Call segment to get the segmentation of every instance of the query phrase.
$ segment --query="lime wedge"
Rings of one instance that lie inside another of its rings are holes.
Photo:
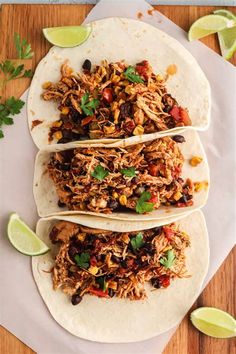
[[[235,26],[231,28],[223,30],[219,32],[218,33],[218,37],[221,51],[222,55],[225,59],[230,59],[233,55],[236,50],[236,17],[233,13],[227,10],[221,9],[223,10],[218,10],[214,11],[214,14],[216,14],[227,17],[228,19],[233,20],[235,21]]]
[[[193,311],[190,316],[193,325],[200,331],[209,336],[217,338],[228,338],[236,336],[236,320],[230,315],[228,313],[213,307],[202,307]]]
[[[34,232],[19,218],[18,214],[12,213],[10,217],[8,224],[7,231],[9,240],[14,247],[20,252],[26,255],[34,256],[39,255],[46,253],[49,249],[46,244],[42,242]]]
[[[227,10],[223,9],[218,9],[220,10],[215,10],[213,13],[217,15],[220,15],[226,17],[231,20],[234,20],[236,23],[236,15],[235,15],[231,12]]]
[[[190,41],[204,37],[210,34],[218,32],[224,30],[224,29],[233,27],[235,24],[234,20],[231,20],[223,16],[213,14],[211,15],[204,16],[195,21],[190,28],[189,32],[188,33],[188,37],[189,41]]]
[[[86,41],[89,36],[91,32],[91,27],[89,26],[66,26],[64,27],[59,27],[45,28],[43,29],[43,33],[46,39],[52,44],[61,47],[74,47],[79,45]]]

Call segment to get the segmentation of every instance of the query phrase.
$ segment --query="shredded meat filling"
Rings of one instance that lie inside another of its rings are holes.
[[[63,221],[55,224],[50,233],[51,240],[59,244],[59,250],[56,256],[52,276],[54,289],[61,288],[63,292],[71,296],[71,303],[77,305],[85,294],[109,298],[115,296],[132,300],[144,299],[147,295],[145,287],[147,281],[153,288],[167,288],[172,280],[188,276],[185,261],[185,249],[190,246],[189,236],[174,224],[142,231],[121,233],[96,229],[92,229],[68,222]],[[68,235],[64,237],[64,230],[68,230]]]

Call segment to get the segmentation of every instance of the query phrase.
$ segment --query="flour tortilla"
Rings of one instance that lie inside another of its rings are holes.
[[[210,87],[206,77],[197,62],[189,52],[177,41],[163,32],[152,26],[143,22],[126,18],[108,18],[90,23],[93,31],[87,41],[77,47],[71,48],[66,48],[52,47],[46,56],[40,61],[34,75],[29,92],[27,107],[29,128],[33,139],[38,148],[42,148],[49,144],[48,139],[48,135],[51,123],[59,119],[58,103],[44,101],[41,97],[42,91],[42,84],[48,81],[57,82],[60,78],[60,69],[62,64],[68,59],[70,65],[75,71],[79,72],[85,59],[90,59],[92,63],[99,65],[102,60],[106,59],[110,62],[115,62],[124,59],[127,63],[132,65],[145,59],[149,61],[153,68],[155,73],[160,73],[164,76],[168,66],[174,64],[177,66],[177,73],[167,80],[167,89],[177,100],[180,105],[188,108],[192,122],[192,129],[203,130],[207,129],[210,119]],[[43,121],[32,129],[33,120]],[[159,132],[154,135],[159,137]]]
[[[197,209],[203,207],[207,200],[209,187],[198,192],[194,193],[194,202],[193,206],[181,208],[170,206],[162,206],[150,213],[146,214],[139,214],[133,211],[121,212],[114,212],[110,214],[97,213],[88,211],[69,211],[66,207],[61,209],[58,205],[58,198],[54,184],[50,178],[47,170],[47,166],[52,152],[57,151],[64,150],[69,148],[78,147],[78,144],[64,144],[50,146],[39,152],[36,158],[33,190],[39,216],[43,217],[58,214],[79,214],[92,215],[111,219],[129,221],[143,221],[158,220],[162,223],[163,219],[177,217]],[[209,170],[206,156],[199,138],[197,132],[189,130],[181,134],[185,137],[186,142],[178,145],[182,152],[185,159],[182,176],[185,178],[191,178],[194,182],[205,181],[209,183]],[[203,160],[197,167],[193,167],[189,164],[189,160],[194,156],[199,156],[203,158]],[[126,146],[131,145],[127,139],[113,144],[109,144],[109,147],[118,146]],[[108,145],[104,144],[96,144],[95,146],[102,146],[108,149]],[[85,147],[81,143],[79,147]]]
[[[132,342],[145,340],[165,332],[179,323],[198,296],[208,269],[209,255],[208,235],[204,217],[201,211],[196,211],[177,222],[181,229],[189,234],[191,242],[191,247],[186,250],[186,261],[188,272],[191,276],[191,278],[175,279],[168,288],[152,291],[147,287],[148,299],[140,301],[133,301],[115,298],[109,299],[99,298],[87,295],[78,306],[71,305],[69,297],[60,290],[54,291],[52,287],[51,274],[47,272],[53,265],[53,246],[50,242],[48,236],[51,229],[56,220],[60,219],[60,215],[55,218],[42,219],[38,222],[36,231],[40,238],[50,247],[52,247],[52,252],[32,258],[32,262],[33,274],[40,293],[53,318],[64,328],[74,335],[88,340],[106,343],[113,343]],[[91,217],[91,221],[90,226],[96,226],[96,219]],[[67,215],[66,220],[75,222],[75,219]],[[78,215],[76,221],[82,224],[82,221]]]

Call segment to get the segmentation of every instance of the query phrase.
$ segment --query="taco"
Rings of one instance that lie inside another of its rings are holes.
[[[73,334],[82,338],[102,342],[128,342],[144,340],[166,331],[178,323],[195,300],[199,292],[208,268],[209,253],[207,231],[203,214],[199,210],[172,224],[130,232],[116,232],[83,226],[79,216],[64,216],[62,221],[59,216],[39,220],[36,233],[52,250],[47,254],[33,258],[32,263],[34,277],[41,295],[53,317],[60,325]],[[91,225],[96,226],[96,218],[91,217]]]
[[[128,220],[158,220],[183,214],[201,207],[205,204],[208,195],[209,173],[206,157],[196,131],[186,131],[181,135],[171,135],[145,142],[130,145],[125,141],[126,146],[116,143],[116,147],[111,144],[107,145],[83,145],[79,144],[57,145],[39,152],[36,159],[34,182],[34,195],[39,215],[44,216],[60,213],[65,214],[81,213],[109,217],[113,219]]]
[[[88,40],[78,47],[72,48],[63,48],[53,47],[38,66],[31,84],[28,100],[28,118],[30,131],[36,145],[40,148],[52,143],[64,143],[83,140],[93,142],[106,139],[120,139],[153,134],[155,138],[164,131],[174,130],[189,126],[194,129],[203,130],[208,127],[210,114],[210,90],[208,81],[197,63],[190,53],[175,40],[159,30],[143,22],[130,19],[114,18],[108,18],[90,23],[92,32]]]

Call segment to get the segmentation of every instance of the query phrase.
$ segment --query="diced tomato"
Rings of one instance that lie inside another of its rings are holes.
[[[152,163],[149,167],[149,171],[150,175],[155,176],[157,176],[157,174],[159,170],[159,166],[158,165],[154,165]]]
[[[188,113],[187,110],[181,107],[179,108],[181,120],[184,124],[186,126],[191,125],[191,121]]]
[[[153,203],[154,203],[154,204],[158,202],[158,197],[155,195],[151,195],[151,197],[148,202]]]
[[[135,127],[135,123],[134,121],[130,119],[131,120],[127,120],[123,125],[123,128],[126,132],[131,133],[132,133]]]
[[[90,293],[99,297],[102,297],[109,298],[108,291],[107,289],[105,292],[99,289],[94,288],[90,288],[89,290],[89,294]]]
[[[107,103],[111,103],[113,100],[113,90],[110,88],[105,88],[102,93],[102,96],[105,102],[106,101]]]
[[[96,118],[93,114],[92,116],[89,116],[83,119],[82,118],[81,125],[82,126],[84,126],[97,119]]]
[[[97,260],[95,256],[91,256],[93,257],[90,257],[90,265],[95,266],[96,266],[97,262]]]
[[[176,166],[172,172],[172,177],[174,178],[178,178],[182,171],[182,168],[180,166]]]
[[[160,281],[162,286],[165,288],[167,288],[170,284],[170,277],[166,275],[166,276],[164,275],[159,277],[159,281]]]
[[[180,121],[181,121],[180,110],[180,108],[178,106],[174,105],[170,111],[169,110],[169,114],[175,119],[173,120]]]
[[[136,66],[136,70],[140,76],[141,76],[146,79],[148,79],[147,68],[148,70],[149,65],[147,60],[146,60],[142,61],[143,62],[137,64]]]
[[[163,229],[165,236],[168,240],[169,241],[171,241],[174,234],[174,232],[171,228],[167,226],[163,226]]]

